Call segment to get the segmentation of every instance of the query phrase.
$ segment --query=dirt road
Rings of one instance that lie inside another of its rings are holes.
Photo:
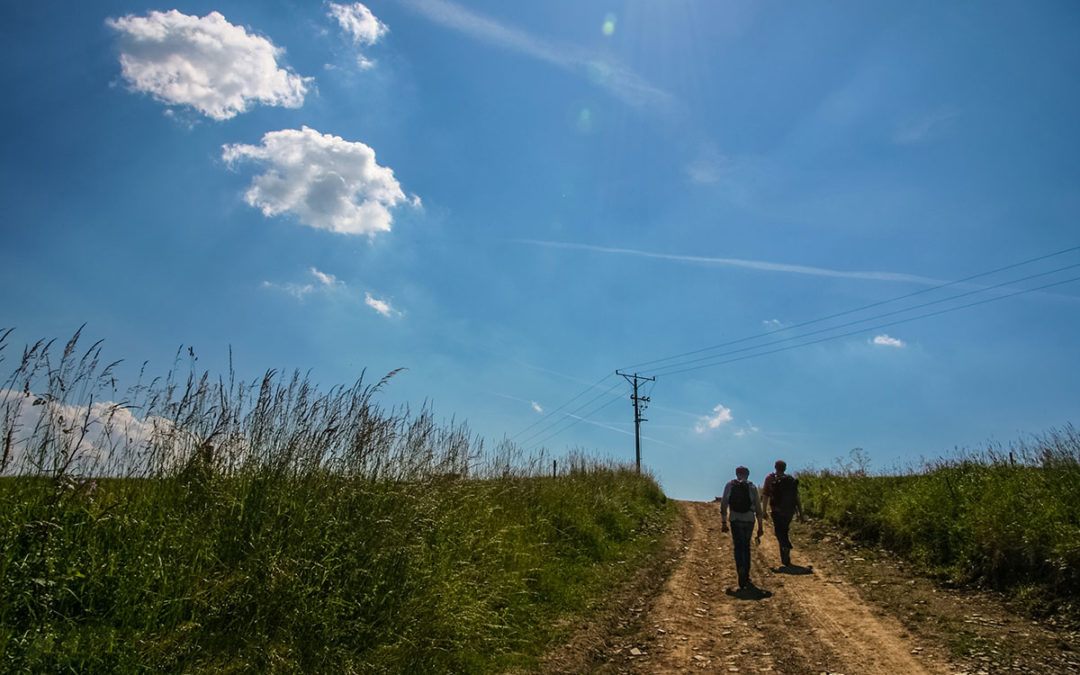
[[[793,529],[793,566],[781,568],[776,541],[767,522],[761,542],[752,546],[752,578],[759,590],[752,592],[737,592],[730,534],[721,532],[719,503],[681,502],[679,521],[664,551],[624,586],[614,590],[602,612],[578,630],[571,641],[548,655],[541,673],[770,673],[850,675],[945,673],[957,675],[994,675],[998,673],[1080,673],[1080,630],[1067,627],[1052,617],[1038,621],[1013,611],[1003,597],[978,591],[957,589],[926,578],[883,549],[851,542],[840,532],[819,523],[796,524]]]
[[[781,568],[775,539],[767,529],[759,544],[752,545],[753,564],[751,577],[759,591],[737,591],[730,535],[721,532],[719,504],[688,502],[683,504],[686,520],[682,536],[683,551],[664,589],[654,600],[643,622],[657,632],[641,655],[635,655],[635,671],[653,673],[702,672],[738,672],[904,674],[948,672],[948,665],[937,661],[906,637],[902,626],[863,603],[851,589],[831,578],[828,570],[794,550],[792,567]]]

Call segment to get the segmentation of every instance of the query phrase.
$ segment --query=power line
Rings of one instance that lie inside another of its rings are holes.
[[[838,335],[829,336],[808,342],[759,353],[750,354],[735,358],[662,373],[665,377],[701,369],[772,354],[837,339],[930,317],[937,316],[968,308],[1070,283],[1080,281],[1080,276],[1060,281],[1051,283],[1029,289],[1024,289],[1005,295],[985,299],[962,305],[878,325],[859,329]]]
[[[530,450],[536,449],[552,438],[563,433],[582,421],[584,421],[618,401],[622,400],[622,396],[618,396],[611,399],[602,405],[586,414],[579,416],[569,413],[566,414],[574,419],[568,425],[549,434],[541,439],[531,446]],[[558,424],[548,428],[553,428]]]
[[[771,342],[662,366],[655,373],[663,375],[673,375],[781,352],[943,314],[1062,285],[1080,280],[1076,277],[944,309],[797,344],[720,361],[690,365],[746,351],[765,347],[884,318],[1003,287],[1009,285],[1078,267],[1077,263],[948,297]],[[658,359],[643,362],[624,368],[628,369],[676,360],[841,317],[946,288],[1080,250],[1080,245],[1068,248],[895,297],[839,312],[778,329]],[[618,383],[590,399],[565,415],[575,419],[561,429],[556,428],[566,420],[550,421],[552,416],[599,385],[612,375],[608,374],[587,387],[558,407],[515,434],[513,439],[546,420],[550,422],[524,440],[523,444],[547,432],[533,447],[537,447],[610,406],[622,397],[613,398],[597,408],[580,416],[576,414],[611,391]],[[655,385],[653,381],[649,394]]]
[[[609,372],[594,383],[589,385],[584,389],[558,407],[550,411],[513,435],[510,440],[514,440],[526,431],[543,422],[550,419],[553,415],[589,391],[599,386],[605,380],[612,376]]]
[[[1080,250],[1080,246],[1074,246],[1051,253],[1039,256],[973,275],[892,298],[872,303],[781,328],[662,358],[642,362],[626,366],[620,370],[640,369],[644,366],[675,360],[732,345],[807,326],[913,297],[970,281]]]
[[[520,442],[523,445],[530,443],[536,437],[546,433],[553,428],[564,422],[566,418],[561,418],[556,420],[534,432]],[[598,394],[579,406],[569,413],[564,413],[564,415],[573,415],[589,406],[597,400],[606,395],[619,386],[620,382],[616,382],[612,386]],[[559,408],[567,406],[565,404]]]
[[[694,359],[674,363],[659,367],[655,372],[663,374],[670,374],[664,369],[675,368],[765,347],[849,327],[916,310],[945,302],[951,301],[1029,280],[1080,267],[1079,262],[1056,269],[1002,282],[998,284],[900,309],[895,310],[848,322],[811,331],[761,344],[744,347]],[[999,297],[1012,297],[1008,295]]]

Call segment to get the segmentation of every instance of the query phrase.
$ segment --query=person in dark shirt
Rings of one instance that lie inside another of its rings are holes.
[[[802,509],[798,491],[798,480],[786,473],[786,461],[778,460],[775,464],[775,472],[766,477],[762,490],[765,518],[772,518],[776,537],[779,545],[782,565],[791,566],[790,552],[793,547],[789,537],[790,524],[795,514],[802,521]]]
[[[736,478],[725,485],[721,504],[722,532],[729,532],[729,519],[733,542],[734,554],[739,587],[741,589],[754,586],[749,579],[751,550],[751,539],[755,522],[757,522],[757,538],[759,542],[762,534],[762,515],[757,488],[748,480],[749,470],[746,466],[738,466],[735,471]]]

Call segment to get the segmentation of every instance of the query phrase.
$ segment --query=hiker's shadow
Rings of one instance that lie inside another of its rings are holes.
[[[813,573],[813,566],[783,565],[776,568],[772,568],[772,572],[780,574],[797,575],[809,575]]]
[[[725,590],[726,594],[737,599],[758,601],[772,596],[772,592],[751,585],[740,589],[735,589],[729,588]]]

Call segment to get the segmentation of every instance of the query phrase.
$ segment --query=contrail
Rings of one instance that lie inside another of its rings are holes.
[[[621,64],[604,59],[600,55],[572,46],[550,43],[517,28],[503,24],[489,17],[479,14],[447,0],[402,0],[402,4],[430,20],[481,41],[528,56],[582,76],[607,89],[623,101],[635,106],[652,105],[666,108],[674,101],[669,93],[658,88]]]
[[[584,244],[526,239],[515,239],[514,242],[544,247],[583,250],[609,254],[633,256],[684,262],[735,267],[765,271],[825,277],[912,283],[936,286],[947,282],[927,277],[900,273],[877,271],[847,271],[800,265],[733,258],[696,256],[660,253],[624,248],[607,247]]]

